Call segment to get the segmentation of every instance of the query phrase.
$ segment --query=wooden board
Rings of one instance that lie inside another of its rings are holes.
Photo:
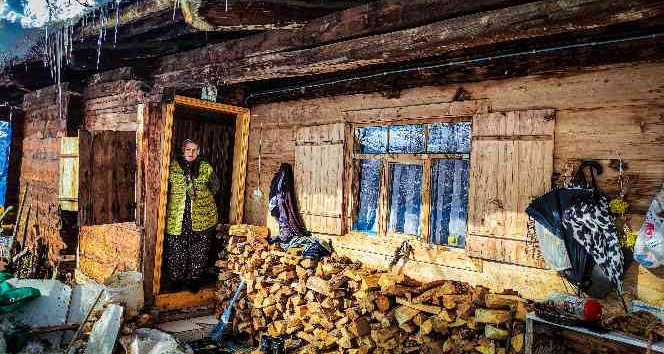
[[[417,27],[360,38],[356,38],[317,47],[313,46],[298,50],[285,50],[274,53],[250,52],[237,58],[231,58],[246,45],[251,50],[254,42],[235,41],[226,48],[221,45],[205,55],[195,51],[163,58],[159,64],[155,78],[156,84],[165,87],[195,87],[203,80],[202,73],[220,72],[219,79],[227,83],[236,83],[311,75],[317,75],[350,70],[364,69],[371,66],[409,61],[447,55],[453,52],[514,41],[525,40],[600,28],[661,16],[664,11],[661,4],[640,0],[580,0],[562,6],[555,1],[545,0],[452,18]],[[183,70],[178,62],[189,62],[188,68]],[[235,65],[229,66],[231,60]]]
[[[466,242],[466,249],[469,255],[480,258],[539,267],[544,267],[544,262],[535,252],[528,254],[526,245],[528,228],[528,218],[525,211],[531,200],[550,190],[553,167],[553,136],[555,123],[553,110],[531,110],[481,114],[475,115],[473,121],[470,183],[468,217],[468,236]]]
[[[124,223],[89,226],[82,226],[80,230],[80,241],[79,248],[80,270],[85,273],[88,277],[103,283],[117,265],[117,271],[124,271],[128,270],[141,271],[140,267],[141,263],[141,232],[132,221],[128,223]]]
[[[296,143],[296,156],[294,170],[295,188],[300,211],[304,222],[307,229],[313,232],[337,235],[341,235],[345,230],[343,212],[344,184],[344,156],[345,124],[340,124],[326,125],[300,128],[297,132]]]
[[[79,221],[80,225],[95,225],[131,221],[135,220],[136,203],[135,199],[136,159],[136,133],[132,131],[100,131],[92,132],[80,131],[80,146],[81,163],[79,175],[81,187]]]
[[[185,291],[181,292],[160,294],[155,297],[155,306],[163,310],[169,310],[180,309],[214,303],[215,297],[215,289],[209,288],[204,288],[196,293]]]
[[[60,209],[70,211],[78,211],[79,170],[79,144],[78,137],[66,137],[61,139],[60,156],[60,178],[59,191]]]

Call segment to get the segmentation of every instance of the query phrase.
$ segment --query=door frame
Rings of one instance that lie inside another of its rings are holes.
[[[175,95],[172,101],[164,103],[165,124],[162,138],[163,144],[163,149],[162,153],[159,204],[155,250],[155,256],[153,284],[153,292],[156,306],[163,309],[175,309],[204,304],[210,302],[215,296],[214,289],[202,289],[196,293],[185,291],[164,294],[160,293],[161,287],[161,274],[168,193],[168,172],[170,168],[172,136],[175,110],[177,105],[192,107],[234,116],[235,122],[235,128],[233,158],[233,165],[229,219],[230,224],[241,224],[243,217],[248,143],[250,120],[250,110],[247,108],[211,102],[184,96]],[[224,116],[219,119],[229,119]]]

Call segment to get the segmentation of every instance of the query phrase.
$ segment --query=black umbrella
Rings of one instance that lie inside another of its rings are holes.
[[[582,245],[577,242],[569,233],[565,232],[562,220],[562,214],[565,209],[579,198],[591,196],[591,192],[585,189],[567,188],[557,188],[533,200],[526,210],[527,214],[547,229],[554,235],[563,240],[570,262],[571,268],[563,271],[562,274],[577,287],[579,293],[587,287],[587,282],[594,266],[594,261]]]

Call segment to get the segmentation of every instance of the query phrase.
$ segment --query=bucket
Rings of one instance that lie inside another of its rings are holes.
[[[125,306],[125,315],[130,318],[138,315],[144,304],[143,283],[143,274],[135,271],[128,271],[115,274],[108,278],[106,282],[106,301],[108,302],[121,304]]]

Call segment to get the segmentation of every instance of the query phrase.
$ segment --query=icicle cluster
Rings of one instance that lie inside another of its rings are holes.
[[[75,24],[80,22],[81,26],[81,31],[91,22],[92,27],[99,26],[99,34],[97,38],[97,62],[96,67],[98,71],[101,58],[102,44],[106,41],[109,16],[110,10],[115,10],[114,43],[114,48],[117,41],[117,37],[120,13],[120,2],[123,0],[113,0],[109,2],[80,16],[80,17],[55,24],[48,23],[44,29],[44,49],[42,53],[42,59],[45,66],[50,68],[51,75],[58,87],[58,94],[59,116],[62,120],[62,95],[61,80],[63,68],[71,63],[74,33],[73,29]],[[84,36],[82,32],[79,37],[82,43]]]
[[[58,94],[59,118],[62,119],[62,93],[61,80],[63,67],[69,65],[71,61],[73,46],[73,38],[74,36],[73,29],[75,21],[69,20],[55,26],[46,25],[44,33],[45,37],[44,42],[45,47],[43,51],[43,58],[44,65],[50,68],[51,76],[57,84]]]

